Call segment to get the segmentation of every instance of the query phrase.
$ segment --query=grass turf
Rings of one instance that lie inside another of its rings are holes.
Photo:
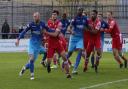
[[[27,53],[0,53],[0,89],[78,89],[91,86],[97,84],[109,82],[122,79],[128,79],[128,69],[120,69],[118,65],[114,59],[112,53],[104,53],[102,58],[101,61],[99,69],[99,73],[97,75],[94,71],[89,64],[89,68],[87,72],[85,73],[82,72],[83,66],[83,60],[81,60],[81,63],[78,69],[78,75],[74,75],[72,80],[66,79],[66,78],[65,74],[61,71],[61,68],[55,69],[49,74],[47,72],[45,68],[40,64],[41,58],[41,56],[39,56],[39,57],[35,64],[35,80],[32,81],[28,78],[30,78],[30,74],[29,71],[26,71],[24,75],[21,77],[18,76],[19,72],[24,64],[26,63],[28,58]],[[128,89],[128,81],[124,81],[124,82],[115,83],[102,86],[89,89]],[[74,61],[76,54],[75,52],[71,58],[72,61]],[[128,54],[128,53],[126,54],[127,56]]]

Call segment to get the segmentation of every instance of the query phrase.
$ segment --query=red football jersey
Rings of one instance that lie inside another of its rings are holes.
[[[52,30],[56,30],[56,29],[58,26],[60,22],[59,20],[52,21],[54,20],[50,19],[49,18],[47,25],[48,23],[48,27]],[[57,37],[49,36],[49,42],[52,43],[53,43],[59,40],[59,38]]]
[[[120,35],[120,31],[118,26],[115,20],[113,19],[109,20],[108,21],[110,32],[108,33],[110,33],[112,38],[116,37]]]
[[[101,27],[101,21],[97,19],[94,21],[93,22],[90,18],[89,23],[89,24],[93,29],[91,30],[100,30]],[[99,32],[95,34],[91,33],[90,32],[90,36],[92,39],[95,38],[93,39],[97,38],[101,38],[101,36],[100,31]]]

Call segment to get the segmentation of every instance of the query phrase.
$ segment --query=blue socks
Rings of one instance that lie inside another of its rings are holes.
[[[34,73],[34,60],[30,60],[30,72],[33,73]]]
[[[76,70],[77,69],[81,59],[82,53],[82,51],[79,51],[77,56],[76,61],[74,66],[74,70]]]
[[[30,63],[28,62],[25,66],[26,69],[29,69],[30,67]]]

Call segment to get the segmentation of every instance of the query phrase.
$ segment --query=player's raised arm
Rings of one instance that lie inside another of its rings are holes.
[[[114,28],[114,27],[116,23],[112,16],[112,12],[107,11],[109,12],[107,12],[107,17],[109,25],[108,28],[105,29],[104,32],[109,33],[111,33],[113,28]]]
[[[20,39],[23,38],[24,38],[24,36],[29,29],[30,31],[30,24],[28,24],[26,28],[27,29],[25,29],[20,33],[18,38],[16,40],[15,45],[18,46],[19,46]]]
[[[55,37],[59,36],[59,35],[61,32],[62,27],[62,23],[60,22],[58,25],[58,26],[55,31],[48,29],[44,31],[46,32],[43,32],[51,36]]]
[[[73,29],[73,26],[75,23],[73,18],[69,25],[67,29],[67,31],[71,33],[73,36],[74,33],[72,29]]]
[[[114,27],[115,23],[115,21],[111,21],[109,28],[106,28],[104,31],[104,32],[109,33],[111,32]]]

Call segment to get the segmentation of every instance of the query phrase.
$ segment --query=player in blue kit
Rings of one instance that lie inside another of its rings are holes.
[[[23,67],[19,75],[22,76],[25,71],[25,70],[30,69],[31,77],[30,79],[33,80],[34,78],[34,63],[38,56],[38,54],[42,53],[46,53],[46,51],[44,47],[42,45],[42,34],[45,28],[46,29],[48,28],[46,27],[44,22],[40,21],[40,14],[39,12],[35,12],[33,15],[33,17],[34,21],[27,25],[26,29],[21,32],[16,42],[16,46],[18,46],[21,38],[23,38],[26,32],[31,31],[31,36],[29,42],[28,52],[29,58],[29,62],[24,66]]]
[[[98,18],[101,22],[101,29],[105,29],[110,27],[109,26],[107,22],[103,19],[103,15],[102,14],[98,14]],[[102,50],[103,52],[104,40],[104,32],[101,32],[101,40],[102,46]]]
[[[78,50],[78,54],[76,60],[73,71],[72,72],[73,74],[77,74],[78,72],[77,71],[78,65],[79,65],[82,53],[83,48],[84,50],[83,43],[83,35],[84,31],[88,26],[88,22],[87,17],[82,15],[83,13],[83,8],[79,8],[78,10],[78,14],[77,15],[72,21],[70,27],[71,30],[68,31],[70,31],[72,35],[70,37],[68,51],[68,55],[67,56],[68,58],[72,55],[73,51]]]
[[[61,33],[65,36],[67,31],[67,29],[70,24],[69,20],[67,18],[67,14],[65,13],[63,13],[62,18],[60,21],[61,21],[62,25]]]
[[[67,14],[65,13],[63,13],[62,18],[60,21],[62,23],[62,27],[61,32],[63,36],[60,38],[60,40],[65,50],[66,52],[67,50],[66,51],[67,48],[67,41],[65,37],[66,35],[67,29],[70,24],[68,17],[67,19]],[[58,57],[58,62],[59,64],[60,55]],[[68,61],[71,66],[71,63],[69,59]]]

